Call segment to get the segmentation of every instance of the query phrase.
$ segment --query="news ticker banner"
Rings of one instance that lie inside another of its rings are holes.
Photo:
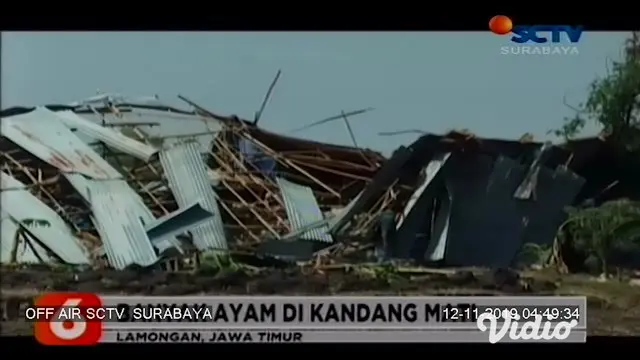
[[[324,329],[283,331],[279,329],[267,330],[236,330],[227,331],[221,330],[174,330],[168,331],[164,330],[109,330],[104,332],[100,342],[109,343],[485,343],[489,342],[487,333],[476,330],[418,330],[360,330]],[[566,338],[560,339],[553,338],[547,339],[536,339],[548,342],[582,343],[586,342],[587,330],[575,330],[570,332]],[[518,342],[536,340],[532,339],[512,338],[507,334],[499,342]]]
[[[61,294],[48,294],[37,300],[34,307],[27,308],[25,315],[27,319],[36,321],[36,335],[42,341],[73,339],[72,324],[81,324],[80,329],[92,328],[94,341],[143,342],[342,342],[487,342],[487,328],[480,329],[478,320],[494,320],[493,328],[506,326],[517,330],[531,323],[536,330],[546,323],[552,328],[548,336],[527,338],[536,340],[586,341],[586,297],[580,297],[331,297],[232,296],[212,297],[173,297],[97,296],[93,294]],[[506,341],[527,340],[526,333],[524,337],[502,337]],[[563,326],[568,329],[565,337],[561,330]]]

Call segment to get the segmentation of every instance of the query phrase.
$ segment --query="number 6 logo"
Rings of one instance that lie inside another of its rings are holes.
[[[81,308],[81,314],[82,318],[77,321],[57,321],[53,320],[37,321],[34,326],[34,331],[36,339],[41,343],[47,345],[92,345],[97,343],[100,339],[102,335],[102,323],[97,320],[87,322],[85,318],[85,311],[82,309],[102,307],[102,303],[99,297],[95,294],[81,293],[53,293],[43,295],[36,300],[34,305],[38,307],[54,307],[58,309],[52,319],[57,319],[62,311],[77,307]]]

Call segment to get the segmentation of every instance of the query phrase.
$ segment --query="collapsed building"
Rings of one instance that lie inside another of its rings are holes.
[[[237,250],[288,260],[309,260],[315,252],[358,235],[375,242],[376,217],[388,207],[402,208],[394,241],[385,250],[390,257],[440,265],[509,267],[524,243],[550,244],[564,218],[564,206],[600,197],[607,183],[618,182],[613,188],[621,189],[638,179],[613,180],[592,169],[593,160],[603,158],[605,140],[582,141],[563,148],[546,143],[481,139],[456,131],[443,136],[426,134],[408,146],[398,148],[388,160],[376,152],[359,148],[326,144],[275,134],[234,116],[219,116],[193,103],[194,111],[178,109],[154,102],[135,102],[118,96],[104,95],[68,106],[60,105],[32,108],[12,108],[3,111],[0,150],[2,173],[2,212],[1,263],[62,263],[123,269],[130,266],[146,267],[193,254]],[[204,125],[203,133],[183,132],[167,136],[161,129],[169,122],[198,121]]]
[[[191,252],[227,251],[230,242],[248,249],[257,244],[268,234],[276,240],[324,217],[324,213],[344,205],[363,188],[383,161],[382,155],[370,151],[322,144],[284,137],[255,128],[237,118],[207,117],[208,136],[214,139],[203,146],[192,136],[162,138],[159,144],[139,127],[145,125],[138,115],[173,121],[190,119],[203,120],[202,114],[163,107],[131,104],[104,97],[72,107],[54,106],[25,109],[9,109],[3,112],[0,151],[2,158],[2,263],[39,261],[78,264],[94,263],[106,257],[109,266],[119,269],[132,265],[149,266],[164,258]],[[333,241],[324,229],[314,229],[299,235],[311,241]],[[130,119],[134,120],[129,136],[123,130]]]

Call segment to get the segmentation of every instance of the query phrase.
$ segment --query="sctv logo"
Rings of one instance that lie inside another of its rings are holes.
[[[513,21],[508,17],[503,15],[497,15],[492,18],[489,23],[490,30],[495,34],[502,35],[513,34],[510,41],[515,44],[551,44],[553,45],[515,46],[501,46],[500,53],[504,55],[578,55],[579,53],[577,46],[571,45],[579,42],[582,36],[583,30],[583,26],[557,25],[514,25]]]

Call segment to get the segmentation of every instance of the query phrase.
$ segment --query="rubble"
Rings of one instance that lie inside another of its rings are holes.
[[[3,234],[2,239],[3,263],[28,262],[105,265],[118,269],[134,265],[145,267],[157,264],[160,260],[200,253],[226,251],[230,248],[254,251],[266,238],[314,241],[320,241],[330,245],[334,240],[328,233],[329,225],[304,230],[310,223],[324,221],[324,215],[346,204],[364,188],[385,158],[371,151],[305,141],[269,133],[237,119],[186,111],[155,105],[125,103],[122,97],[106,96],[78,103],[75,107],[52,106],[29,109],[8,109],[3,111],[1,144],[2,168]],[[195,135],[155,138],[142,129],[145,124],[159,124],[168,114],[172,121],[198,120],[212,131]],[[154,121],[136,123],[136,111],[156,114]],[[204,135],[210,138],[205,147],[197,140]],[[45,222],[53,225],[45,229],[40,224]],[[58,233],[68,234],[65,241]]]
[[[585,140],[561,146],[533,142],[530,135],[516,141],[481,139],[461,131],[440,136],[426,133],[411,144],[397,149],[388,160],[372,150],[314,142],[272,133],[238,117],[217,115],[184,98],[194,110],[183,110],[164,105],[156,97],[134,100],[114,95],[103,95],[67,106],[3,109],[0,148],[2,172],[2,264],[30,263],[61,264],[123,270],[130,267],[175,269],[204,254],[229,254],[248,263],[263,261],[312,262],[321,266],[370,260],[367,254],[377,241],[378,216],[385,210],[400,209],[395,234],[384,249],[386,257],[431,266],[510,268],[524,243],[551,244],[564,217],[563,207],[590,199],[601,199],[604,178],[588,168],[603,153]],[[163,134],[162,127],[188,121],[203,124],[202,133],[175,132],[171,135]]]

